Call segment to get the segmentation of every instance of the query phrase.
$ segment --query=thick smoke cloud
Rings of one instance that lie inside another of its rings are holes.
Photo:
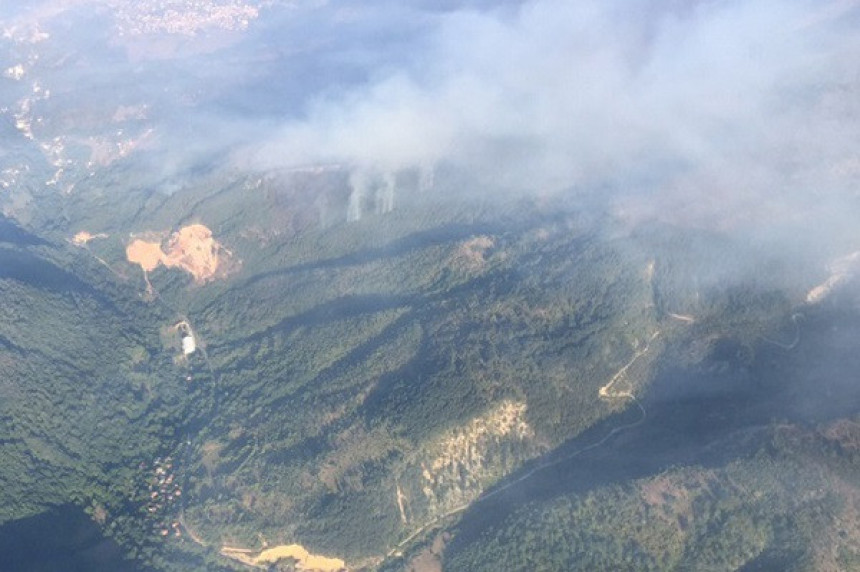
[[[535,0],[510,8],[477,8],[429,13],[414,7],[399,14],[423,21],[412,42],[399,41],[396,60],[378,51],[385,64],[376,68],[369,62],[366,82],[307,94],[302,116],[285,121],[262,145],[244,149],[237,157],[265,168],[331,163],[380,171],[448,164],[471,171],[490,187],[540,191],[601,186],[625,191],[626,209],[647,216],[671,203],[691,218],[721,218],[730,226],[737,218],[789,220],[807,210],[845,211],[845,201],[856,201],[860,167],[860,100],[857,96],[860,37],[856,32],[860,11],[856,2],[813,2],[786,0],[755,2],[650,2],[631,7],[629,2],[562,2]],[[367,25],[381,14],[379,6],[355,5],[347,13],[356,26]],[[389,34],[399,26],[396,19],[383,25]],[[342,55],[362,46],[342,45]]]
[[[136,156],[163,188],[180,188],[187,173],[215,164],[265,170],[338,164],[349,171],[359,193],[381,193],[378,210],[390,210],[404,190],[396,188],[399,170],[417,170],[424,188],[432,186],[434,168],[451,167],[467,174],[476,192],[554,193],[601,190],[619,214],[635,222],[656,217],[686,224],[761,230],[770,237],[800,224],[826,230],[826,242],[854,240],[860,176],[860,80],[858,76],[860,5],[857,1],[768,0],[752,3],[729,0],[556,1],[552,0],[493,1],[361,0],[241,3],[212,0],[230,16],[207,23],[218,11],[179,1],[140,4],[118,0],[35,0],[0,6],[5,58],[0,94],[11,128],[22,118],[40,143],[77,129],[80,141],[95,133],[113,145],[149,133]],[[115,120],[119,109],[144,109],[140,119]],[[24,64],[22,79],[10,79],[15,64]],[[182,31],[202,21],[200,32]]]

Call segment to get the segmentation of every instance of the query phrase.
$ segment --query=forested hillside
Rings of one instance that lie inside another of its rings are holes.
[[[722,461],[663,450],[690,429],[666,422],[692,415],[678,399],[698,383],[676,381],[714,375],[731,397],[738,383],[771,384],[770,365],[795,356],[803,364],[811,321],[823,329],[833,319],[822,313],[797,318],[799,298],[826,275],[807,275],[768,250],[744,245],[744,238],[659,224],[635,227],[582,201],[546,209],[540,201],[514,197],[477,201],[458,197],[454,175],[433,196],[411,193],[393,210],[339,223],[331,214],[345,211],[349,193],[343,176],[325,173],[234,179],[209,175],[182,193],[151,195],[134,217],[105,219],[68,210],[76,223],[37,237],[18,229],[5,245],[4,359],[10,365],[4,405],[6,519],[21,518],[56,504],[76,502],[142,561],[160,568],[187,567],[189,557],[241,568],[234,551],[295,543],[353,568],[405,566],[440,534],[451,542],[445,565],[464,569],[499,566],[488,554],[528,567],[550,555],[575,567],[613,565],[684,566],[717,524],[700,518],[666,554],[640,548],[652,527],[619,522],[562,527],[571,547],[606,529],[606,549],[581,555],[510,535],[598,517],[587,512],[602,494],[615,520],[647,510],[629,499],[630,491],[669,480],[687,488],[707,465],[711,481],[741,480],[771,434],[771,418],[761,412],[754,439],[739,429],[727,402],[709,401],[711,420],[726,431],[703,441]],[[195,279],[191,266],[141,268],[127,259],[131,240],[154,240],[166,252],[190,223],[210,228],[224,268]],[[504,508],[509,496],[524,486],[526,499],[562,486],[550,501]],[[763,541],[730,552],[740,563],[776,548]],[[179,324],[192,328],[199,351],[182,356]],[[751,484],[726,489],[725,515],[741,519],[730,507]],[[659,442],[644,470],[624,447],[645,450]],[[579,448],[594,471],[578,475]],[[795,391],[807,392],[807,377],[799,376]],[[786,503],[778,514],[794,514],[796,506]],[[492,548],[500,541],[518,554]]]

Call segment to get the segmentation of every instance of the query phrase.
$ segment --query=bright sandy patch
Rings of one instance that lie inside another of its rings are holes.
[[[806,298],[806,302],[812,304],[819,303],[825,298],[837,287],[844,282],[848,280],[856,273],[858,265],[860,262],[860,251],[858,251],[838,259],[830,265],[831,275],[825,282],[811,289],[808,293]]]
[[[94,239],[102,238],[106,238],[109,236],[103,233],[93,234],[87,231],[80,231],[72,237],[72,242],[77,246],[81,246],[85,245],[89,242]]]
[[[162,248],[161,242],[147,241],[137,238],[126,247],[126,255],[129,262],[139,265],[146,272],[150,272],[162,264],[169,268],[177,267],[191,274],[197,282],[204,283],[214,278],[224,262],[231,254],[213,238],[211,230],[201,224],[194,224],[182,228],[170,237],[166,252]]]
[[[535,435],[526,421],[526,403],[506,400],[498,404],[495,408],[480,416],[441,439],[433,448],[437,454],[430,464],[431,476],[447,469],[462,469],[472,457],[480,456],[488,442],[509,436],[519,440],[529,439]],[[425,479],[434,480],[434,478],[425,474]]]
[[[221,554],[252,566],[257,566],[275,563],[280,560],[289,558],[295,560],[297,569],[318,572],[334,572],[347,569],[344,560],[311,554],[302,545],[292,544],[265,549],[255,556],[249,551],[245,549],[222,547]]]
[[[147,242],[136,238],[126,249],[126,255],[129,262],[140,265],[145,272],[153,271],[162,261],[164,254],[159,243],[153,242]]]
[[[520,450],[533,450],[535,433],[526,420],[526,403],[517,401],[505,400],[466,424],[453,428],[428,445],[426,459],[421,463],[422,477],[421,488],[430,514],[438,516],[467,505],[477,498],[488,482],[496,480],[511,468],[515,458],[511,456],[506,460],[489,456],[507,443],[516,444]]]

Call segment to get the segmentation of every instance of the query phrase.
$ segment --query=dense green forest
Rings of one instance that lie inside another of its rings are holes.
[[[635,9],[609,2],[300,2],[269,0],[21,0],[0,3],[0,547],[0,572],[63,570],[153,572],[337,569],[388,572],[583,570],[766,571],[860,571],[860,234],[858,198],[856,34],[858,3],[645,2]]]
[[[404,568],[441,534],[450,541],[443,563],[453,569],[529,569],[547,562],[566,568],[731,568],[760,559],[814,558],[808,535],[838,503],[838,496],[794,498],[823,485],[833,470],[852,476],[854,454],[821,457],[819,472],[796,461],[795,443],[763,417],[753,443],[736,444],[737,428],[716,440],[714,459],[653,452],[658,462],[645,470],[620,463],[585,476],[589,487],[566,490],[568,455],[600,441],[589,453],[596,459],[630,458],[623,439],[646,439],[649,431],[683,431],[650,423],[677,415],[660,409],[661,398],[684,393],[674,380],[703,374],[772,383],[771,364],[814,359],[805,343],[790,352],[771,342],[825,329],[835,317],[821,313],[794,320],[800,296],[827,275],[811,274],[741,237],[656,224],[630,228],[587,201],[547,202],[521,198],[463,199],[457,191],[463,181],[452,175],[432,197],[412,192],[392,212],[344,222],[347,180],[337,173],[236,177],[206,174],[179,193],[105,187],[98,210],[72,195],[64,205],[65,216],[36,236],[10,223],[3,249],[0,351],[6,373],[2,406],[2,522],[22,518],[71,502],[83,509],[139,563],[160,570],[242,566],[219,555],[220,548],[300,543],[315,553],[345,559],[350,568]],[[124,258],[130,233],[170,232],[190,223],[205,223],[232,257],[228,273],[202,285],[179,269],[158,268],[146,275]],[[519,478],[535,502],[503,508],[507,494],[491,492]],[[199,351],[183,358],[175,325],[184,319],[194,328]],[[107,235],[76,247],[68,239],[80,230]],[[670,498],[644,502],[641,495],[662,487]],[[533,492],[534,487],[559,491],[549,499]],[[796,377],[795,392],[805,392],[805,378]],[[855,558],[848,547],[839,558]]]
[[[786,426],[749,437],[757,440],[757,448],[750,454],[717,467],[698,465],[672,468],[653,476],[599,487],[581,495],[565,495],[521,509],[464,548],[452,550],[445,566],[452,570],[602,569],[625,570],[768,570],[855,569],[860,561],[856,520],[857,454],[843,449],[844,441],[818,432]],[[857,441],[857,431],[851,433],[840,437]]]
[[[15,240],[0,245],[3,273],[0,285],[3,301],[0,307],[0,357],[3,363],[3,398],[0,402],[0,445],[2,452],[0,520],[20,519],[39,513],[52,506],[74,503],[87,511],[108,534],[127,546],[129,556],[147,554],[159,563],[162,543],[155,538],[159,523],[144,518],[145,483],[153,460],[174,450],[193,413],[189,411],[188,393],[182,372],[173,363],[171,348],[164,347],[159,336],[159,324],[168,318],[159,307],[143,304],[134,293],[125,294],[90,259],[24,235],[13,236],[6,232],[3,237]]]
[[[530,569],[543,566],[556,569],[679,570],[769,570],[856,569],[860,552],[860,532],[856,525],[860,425],[856,416],[858,402],[854,376],[839,376],[860,366],[854,351],[834,343],[835,337],[855,339],[860,322],[856,311],[839,313],[819,309],[805,314],[802,328],[795,330],[796,345],[759,337],[746,347],[739,339],[721,338],[687,366],[675,351],[668,350],[649,391],[640,401],[648,416],[598,449],[590,450],[580,441],[561,448],[556,462],[530,480],[476,506],[460,522],[446,552],[446,567],[453,570]],[[678,349],[693,357],[685,343]]]

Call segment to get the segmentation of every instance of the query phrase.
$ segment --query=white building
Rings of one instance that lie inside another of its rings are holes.
[[[182,346],[183,354],[187,356],[195,352],[196,348],[196,344],[193,335],[184,335],[181,340]]]

